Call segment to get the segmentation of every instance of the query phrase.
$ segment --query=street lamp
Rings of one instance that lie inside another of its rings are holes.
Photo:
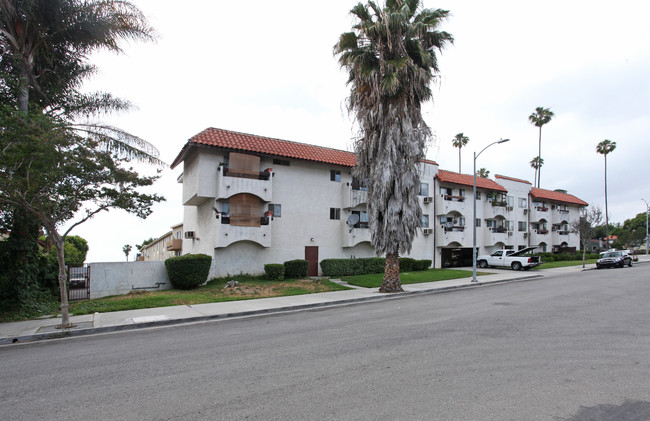
[[[648,226],[648,214],[650,211],[650,206],[646,200],[644,199],[640,199],[643,200],[646,204],[647,208],[646,213],[646,256],[648,255],[649,249],[649,244],[650,232]]]
[[[488,145],[484,148],[478,153],[474,152],[473,171],[473,251],[473,277],[471,282],[478,282],[476,274],[477,261],[476,228],[476,160],[481,153],[491,146],[497,144],[508,142],[511,139],[501,139],[498,141],[496,141]]]

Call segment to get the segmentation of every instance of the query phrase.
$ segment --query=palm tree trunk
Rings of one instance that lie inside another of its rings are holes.
[[[604,154],[605,164],[605,202],[606,222],[606,240],[609,247],[609,237],[608,216],[608,203],[607,182],[607,167],[606,154]]]
[[[542,126],[540,126],[539,129],[539,139],[538,156],[541,163],[541,140]],[[537,171],[537,188],[540,188],[541,174],[541,165],[540,167]]]
[[[459,146],[459,174],[462,173],[461,170],[461,149]]]
[[[383,281],[382,285],[379,290],[379,292],[386,293],[403,292],[401,284],[400,274],[399,269],[399,252],[393,253],[387,253],[386,258],[385,269]]]

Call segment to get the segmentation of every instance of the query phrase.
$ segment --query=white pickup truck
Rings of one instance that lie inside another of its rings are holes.
[[[497,267],[510,267],[514,270],[528,270],[542,263],[539,256],[522,256],[526,253],[535,249],[537,247],[528,247],[518,251],[503,249],[505,250],[498,250],[489,255],[482,255],[477,257],[477,265],[481,268],[486,268],[490,266]]]

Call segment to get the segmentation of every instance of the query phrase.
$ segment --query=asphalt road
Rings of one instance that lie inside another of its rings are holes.
[[[629,268],[582,272],[575,276],[551,278],[327,309],[8,346],[0,348],[0,419],[13,420],[229,420],[252,419],[275,420],[618,420],[650,420],[650,264]]]

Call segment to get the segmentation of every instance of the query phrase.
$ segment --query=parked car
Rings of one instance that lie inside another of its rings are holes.
[[[537,247],[530,247],[517,251],[507,249],[503,250],[498,250],[489,255],[477,256],[477,265],[481,268],[487,268],[488,266],[497,267],[510,267],[514,270],[528,270],[542,263],[539,256],[524,256],[524,254],[535,249]]]
[[[624,267],[625,265],[632,266],[632,257],[626,253],[621,251],[610,251],[603,254],[601,258],[597,260],[596,267],[599,269],[609,267]]]

